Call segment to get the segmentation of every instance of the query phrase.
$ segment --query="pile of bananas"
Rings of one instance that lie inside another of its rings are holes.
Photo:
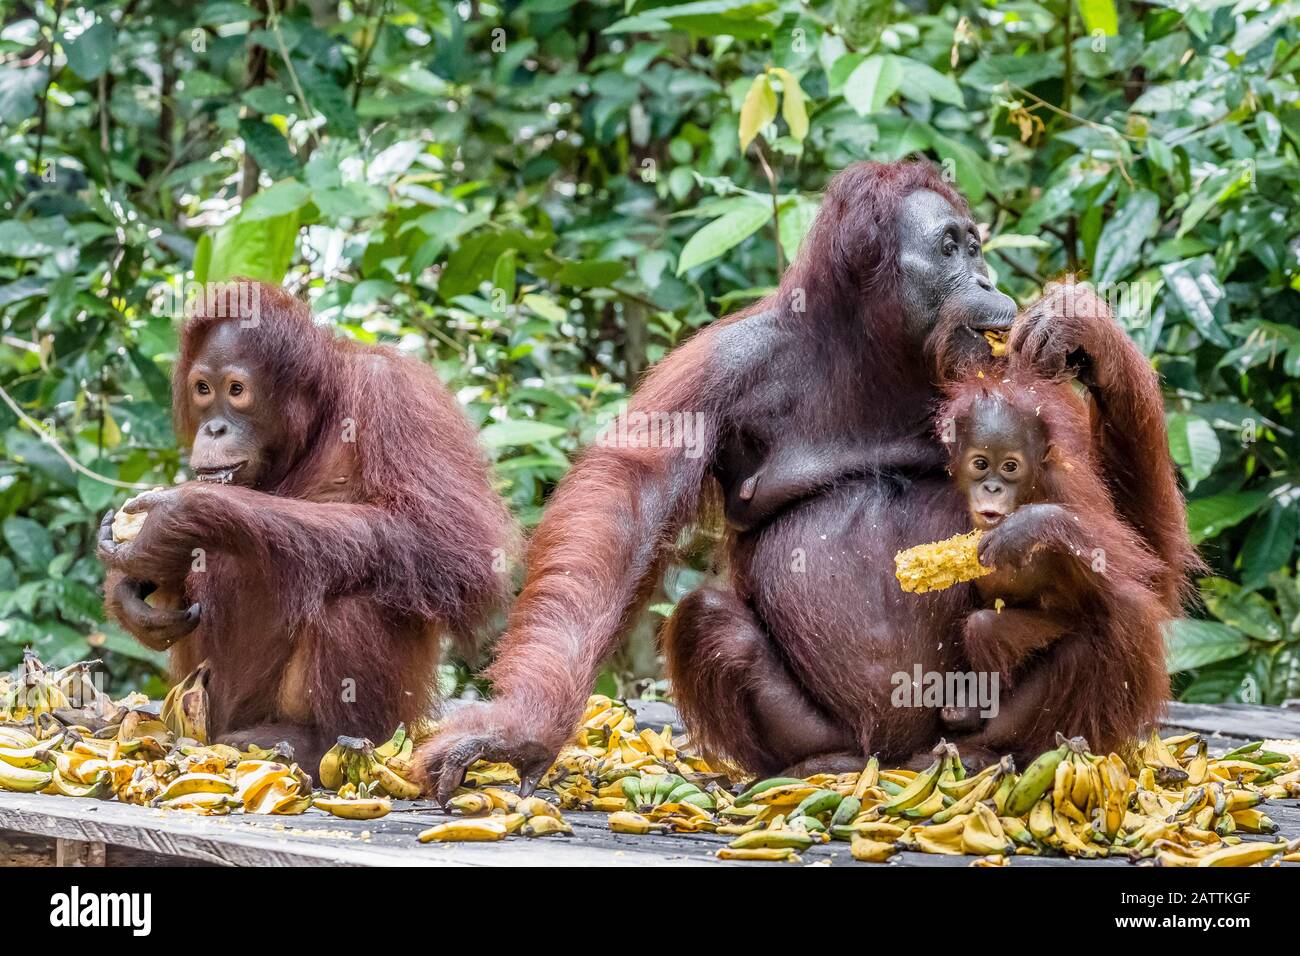
[[[241,751],[222,745],[200,745],[192,741],[174,741],[164,723],[132,710],[122,722],[91,734],[88,728],[63,724],[45,714],[31,730],[13,725],[0,725],[0,789],[86,798],[117,799],[126,803],[195,812],[208,815],[229,813],[233,808],[256,814],[301,814],[310,804],[312,779],[293,762],[289,753],[278,748]]]
[[[873,758],[860,774],[821,775],[805,779],[774,778],[756,783],[718,813],[716,832],[737,835],[719,858],[798,861],[798,851],[835,839],[848,841],[854,859],[883,863],[899,851],[980,856],[980,865],[1003,865],[1011,855],[1063,855],[1087,859],[1115,855],[1165,866],[1247,866],[1273,860],[1300,862],[1300,842],[1244,841],[1240,834],[1271,834],[1278,828],[1257,806],[1269,797],[1300,797],[1300,759],[1253,744],[1216,759],[1208,756],[1206,744],[1196,733],[1163,739],[1154,734],[1127,757],[1089,755],[1086,740],[1058,738],[1059,747],[1038,757],[1020,774],[1009,758],[968,776],[953,745],[940,743],[933,763],[921,772],[882,770]]]
[[[761,780],[735,795],[734,773],[692,754],[670,728],[637,730],[635,716],[625,703],[597,694],[590,699],[578,731],[540,783],[557,799],[522,798],[507,788],[520,782],[509,764],[478,762],[449,802],[453,818],[419,834],[422,842],[495,841],[514,835],[541,837],[573,833],[560,809],[605,812],[611,831],[629,834],[715,833],[732,838],[717,854],[722,859],[798,861],[800,851],[834,840],[845,841],[858,861],[885,862],[901,851],[974,855],[974,865],[1004,865],[1014,855],[1118,856],[1162,866],[1244,866],[1281,861],[1300,862],[1300,843],[1241,838],[1277,832],[1261,806],[1268,799],[1300,797],[1300,756],[1256,742],[1215,758],[1199,735],[1152,736],[1121,754],[1093,755],[1082,738],[1064,739],[1018,774],[1010,758],[968,775],[954,746],[941,741],[925,771],[883,769],[873,757],[861,772]],[[204,814],[300,814],[312,807],[349,819],[373,819],[391,812],[393,799],[417,799],[412,759],[415,742],[404,726],[378,747],[364,738],[340,737],[319,766],[320,792],[286,745],[242,750],[207,742],[206,664],[171,690],[157,717],[139,693],[114,702],[96,690],[84,663],[53,671],[29,653],[19,676],[0,675],[0,789],[103,799]]]
[[[89,661],[76,662],[58,670],[47,668],[31,650],[25,652],[22,666],[17,674],[0,673],[0,724],[25,725],[47,714],[57,714],[65,720],[83,718],[93,721],[111,723],[120,721],[126,710],[147,704],[149,699],[139,694],[131,694],[121,702],[113,702],[100,692],[91,678],[91,673],[97,662]]]

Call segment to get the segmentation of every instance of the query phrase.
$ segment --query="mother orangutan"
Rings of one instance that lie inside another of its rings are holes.
[[[589,450],[558,488],[531,545],[528,576],[493,668],[494,699],[456,713],[420,752],[430,788],[444,799],[476,758],[512,761],[529,791],[576,726],[596,672],[652,590],[681,529],[696,517],[707,489],[720,489],[729,525],[723,577],[681,600],[663,638],[676,697],[694,739],[710,752],[759,773],[860,764],[864,753],[903,758],[932,745],[942,730],[938,711],[891,707],[894,673],[963,671],[959,634],[972,600],[966,587],[919,597],[901,594],[892,573],[896,550],[968,530],[962,502],[948,480],[933,421],[944,371],[988,348],[980,332],[1010,327],[1016,308],[989,280],[977,231],[965,202],[930,165],[862,163],[836,176],[799,257],[769,299],[701,330],[653,370],[633,398],[629,412],[690,415],[702,426],[701,443],[689,447],[619,447],[616,441]],[[1161,398],[1153,370],[1095,297],[1081,287],[1057,285],[1016,321],[1011,345],[1020,362],[1049,375],[1075,370],[1094,400],[1095,453],[1120,512],[1151,549],[1150,584],[1174,616],[1187,571],[1195,561],[1167,445]],[[1121,711],[1135,731],[1159,709],[1163,660],[1135,662],[1157,678],[1136,694],[1117,682],[1111,699],[1083,699],[1062,685],[1049,691],[1064,728],[1090,707]]]

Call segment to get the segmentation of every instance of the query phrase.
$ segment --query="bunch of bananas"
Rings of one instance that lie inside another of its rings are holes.
[[[404,725],[399,724],[392,737],[377,748],[368,739],[339,736],[336,744],[323,756],[319,769],[320,782],[324,789],[338,791],[349,783],[354,789],[365,785],[366,800],[387,796],[398,799],[413,800],[420,796],[421,788],[401,774],[412,772],[411,758],[414,744]],[[317,803],[324,810],[336,805],[332,803],[323,804]]]
[[[84,708],[95,715],[110,707],[88,675],[96,662],[76,662],[58,670],[45,667],[36,655],[29,650],[25,654],[20,674],[0,674],[0,723],[20,724],[57,711],[72,713]]]
[[[208,744],[208,704],[207,685],[210,675],[210,664],[205,660],[184,679],[173,686],[164,698],[161,710],[161,722],[177,738],[191,739],[201,744]]]

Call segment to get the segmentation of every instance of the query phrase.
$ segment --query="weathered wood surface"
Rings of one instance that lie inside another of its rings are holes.
[[[610,833],[605,814],[566,812],[576,835],[538,839],[512,838],[499,843],[419,844],[415,836],[423,829],[449,818],[427,804],[398,802],[393,813],[376,821],[347,821],[314,810],[302,815],[286,817],[247,816],[201,817],[182,812],[48,796],[0,793],[0,828],[53,838],[87,840],[167,856],[225,865],[296,866],[604,866],[729,865],[711,856],[727,839],[710,834],[633,836]],[[1300,836],[1300,800],[1267,803],[1267,811],[1290,839]],[[858,864],[849,856],[848,843],[834,842],[803,853],[804,863]],[[902,853],[893,866],[965,866],[971,858]],[[1015,857],[1012,866],[1126,866],[1126,860],[1072,861],[1063,859]]]
[[[758,865],[723,863],[711,855],[727,839],[709,834],[640,836],[612,834],[606,826],[606,814],[565,812],[575,836],[538,839],[514,838],[491,844],[419,844],[415,837],[422,829],[450,818],[428,803],[396,801],[394,813],[375,821],[348,821],[314,810],[299,816],[276,817],[235,815],[211,817],[99,801],[0,792],[0,831],[15,831],[20,837],[0,835],[0,865],[36,862],[32,841],[67,840],[106,845],[110,866],[115,852],[128,853],[137,861],[173,862],[177,859],[217,865],[373,866],[541,865],[555,866]],[[1171,731],[1187,729],[1205,733],[1218,753],[1253,738],[1300,738],[1300,712],[1240,706],[1173,705],[1165,726]],[[1270,801],[1265,808],[1287,838],[1300,838],[1300,800]],[[846,843],[834,842],[803,853],[804,862],[861,865],[852,860]],[[971,858],[902,853],[891,866],[966,866]],[[1015,857],[1012,866],[1127,866],[1126,860],[1075,861],[1057,858]],[[674,722],[675,714],[664,704],[642,712],[648,726]]]

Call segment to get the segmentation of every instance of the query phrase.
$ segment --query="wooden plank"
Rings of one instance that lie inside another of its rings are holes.
[[[55,867],[104,867],[106,863],[105,843],[100,842],[58,838],[55,847]]]
[[[66,839],[72,834],[107,842],[110,860],[117,846],[224,865],[397,866],[594,866],[749,865],[723,863],[712,855],[728,839],[711,834],[634,836],[610,833],[605,813],[566,813],[575,833],[574,838],[515,839],[489,844],[420,845],[415,837],[423,828],[449,818],[424,803],[400,803],[393,813],[376,821],[345,821],[314,810],[294,817],[245,816],[209,817],[123,805],[46,796],[0,793],[0,827]],[[1270,802],[1264,807],[1289,839],[1300,836],[1300,800]],[[834,842],[813,848],[803,854],[804,864],[856,865],[845,842]],[[972,858],[905,853],[897,855],[891,865],[911,867],[968,866]],[[1128,860],[1075,861],[1062,858],[1016,857],[1013,866],[1124,866]]]
[[[1300,710],[1241,704],[1226,704],[1214,705],[1171,702],[1163,727],[1197,731],[1210,736],[1220,736],[1247,740],[1270,739],[1300,739]]]

